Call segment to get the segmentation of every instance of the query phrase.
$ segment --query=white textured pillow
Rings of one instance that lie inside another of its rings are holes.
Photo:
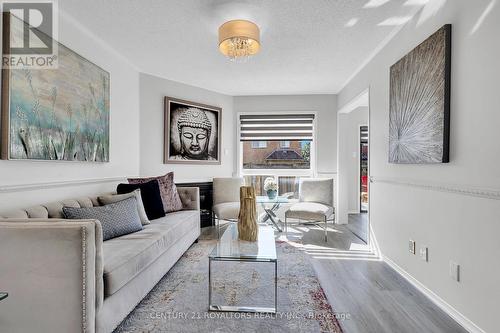
[[[107,195],[98,197],[98,200],[101,205],[106,205],[111,204],[128,199],[128,198],[135,197],[136,199],[138,212],[142,225],[146,225],[150,224],[150,222],[145,211],[145,210],[141,196],[140,189],[138,189],[129,193],[123,194],[111,195]]]

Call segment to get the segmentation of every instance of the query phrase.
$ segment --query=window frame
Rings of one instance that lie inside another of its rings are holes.
[[[237,175],[240,177],[248,176],[269,175],[275,176],[276,182],[280,176],[316,177],[317,173],[317,127],[316,123],[317,121],[317,111],[266,111],[268,112],[259,111],[255,112],[238,112],[236,120],[237,124],[236,128],[237,132],[237,154],[238,158]],[[243,169],[243,156],[242,141],[240,141],[240,132],[241,124],[240,115],[267,115],[271,114],[278,114],[282,115],[291,114],[310,114],[314,115],[313,124],[313,140],[311,141],[310,156],[310,169]]]

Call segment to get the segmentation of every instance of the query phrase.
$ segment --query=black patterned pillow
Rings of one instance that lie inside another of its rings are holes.
[[[99,220],[102,226],[103,234],[103,240],[106,240],[142,230],[143,229],[137,209],[137,203],[135,197],[131,197],[131,198],[115,203],[103,206],[83,208],[63,207],[63,214],[66,219],[94,219]]]
[[[153,180],[146,183],[138,184],[119,184],[117,187],[117,194],[123,194],[132,192],[137,189],[140,189],[142,199],[146,214],[149,220],[154,220],[165,216],[164,206],[163,205],[159,187],[159,184],[157,180]]]

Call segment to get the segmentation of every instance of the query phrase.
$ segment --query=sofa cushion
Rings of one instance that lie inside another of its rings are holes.
[[[1,212],[0,217],[5,218],[59,218],[63,218],[63,214],[62,211],[63,207],[74,207],[74,208],[99,206],[99,203],[97,201],[97,197],[83,197],[76,199],[70,199],[34,206],[28,208],[13,210],[6,212]]]
[[[132,192],[124,194],[114,194],[106,195],[98,197],[98,200],[101,205],[106,205],[114,203],[133,197],[135,197],[137,205],[137,209],[142,225],[146,225],[150,223],[145,210],[142,199],[140,189],[137,189]]]
[[[103,245],[104,261],[104,291],[105,297],[113,294],[131,280],[138,274],[150,265],[161,255],[171,247],[180,238],[194,228],[199,228],[199,211],[193,210],[187,210],[178,212],[169,213],[165,217],[153,220],[140,231],[106,241]]]
[[[79,203],[80,207],[84,208],[85,207],[90,207],[97,206],[99,205],[94,205],[94,204],[91,198],[89,197],[80,197],[82,198],[78,198],[75,200]]]
[[[71,207],[63,207],[63,213],[66,219],[92,219],[99,220],[102,226],[103,236],[103,240],[107,240],[112,238],[142,230],[142,227],[137,209],[137,203],[135,197],[132,197],[125,200],[104,206],[96,207],[75,208]]]
[[[40,206],[35,206],[27,208],[26,211],[28,214],[29,218],[47,218],[49,217],[47,209],[43,206],[39,205]]]
[[[9,210],[11,211],[4,212],[1,214],[1,218],[10,219],[24,218],[28,218],[29,216],[27,211],[26,210],[18,209],[16,210]]]
[[[65,207],[80,208],[80,204],[75,200],[71,199],[55,202],[52,202],[44,205],[46,208],[48,212],[48,216],[51,218],[64,218],[63,209]]]
[[[162,200],[165,212],[166,213],[178,211],[183,209],[183,205],[180,197],[178,193],[177,188],[174,182],[174,172],[170,172],[165,175],[156,177],[142,178],[129,178],[128,180],[130,184],[139,184],[151,181],[152,180],[157,180],[159,184]]]
[[[165,216],[165,214],[158,181],[154,180],[146,183],[136,184],[119,184],[117,187],[117,194],[124,194],[132,192],[137,189],[140,189],[142,201],[148,218],[150,220],[160,218]]]

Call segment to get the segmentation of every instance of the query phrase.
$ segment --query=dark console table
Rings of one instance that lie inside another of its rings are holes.
[[[212,226],[213,224],[212,212],[213,200],[213,182],[190,182],[188,183],[177,183],[176,186],[179,187],[198,187],[200,191],[200,223],[202,228],[205,227]]]

